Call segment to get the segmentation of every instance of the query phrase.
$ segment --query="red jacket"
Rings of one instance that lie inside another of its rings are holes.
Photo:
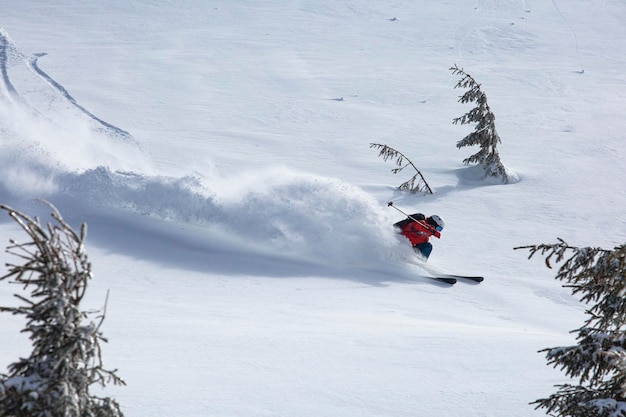
[[[400,226],[401,228],[401,234],[403,235],[411,242],[412,246],[418,245],[429,241],[430,236],[434,236],[439,239],[441,235],[440,232],[428,224],[427,224],[425,220],[420,220],[418,221],[410,221]]]

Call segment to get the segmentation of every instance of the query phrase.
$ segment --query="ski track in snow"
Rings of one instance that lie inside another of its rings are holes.
[[[69,93],[66,89],[38,67],[38,61],[39,57],[44,56],[44,52],[33,56],[28,62],[30,68],[55,89],[74,106],[83,113],[103,126],[122,138],[129,140],[133,138],[130,133],[99,118],[79,104]]]
[[[28,106],[27,101],[20,94],[11,80],[9,73],[9,58],[12,57],[17,61],[12,65],[17,66],[24,64],[54,90],[64,98],[67,103],[103,127],[106,134],[128,140],[133,141],[132,135],[128,132],[114,125],[103,120],[95,115],[77,102],[65,88],[41,69],[38,64],[38,59],[47,54],[43,53],[35,54],[31,57],[27,59],[13,44],[4,30],[0,28],[0,70],[2,74],[2,85],[6,94],[11,99],[18,102],[23,106]],[[41,113],[36,109],[34,109],[36,113]]]
[[[8,71],[9,52],[13,50],[7,37],[4,30],[0,27],[0,71],[2,75],[2,86],[4,91],[8,97],[15,100],[19,97],[19,96],[15,88],[12,84],[9,78]]]

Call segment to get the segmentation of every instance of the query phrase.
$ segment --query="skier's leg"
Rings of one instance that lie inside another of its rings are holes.
[[[422,256],[424,260],[428,259],[431,253],[433,248],[431,243],[430,242],[426,242],[421,244],[413,246],[415,252]]]

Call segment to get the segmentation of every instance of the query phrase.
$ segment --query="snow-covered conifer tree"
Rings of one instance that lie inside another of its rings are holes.
[[[588,318],[580,328],[573,331],[577,336],[577,345],[544,349],[548,364],[560,369],[569,377],[579,381],[575,384],[557,385],[558,391],[547,398],[538,400],[533,403],[553,416],[594,417],[614,417],[626,415],[626,362],[624,357],[626,350],[626,244],[610,250],[586,247],[580,248],[567,245],[562,239],[557,244],[529,246],[515,249],[530,249],[530,258],[537,253],[545,256],[546,265],[551,268],[551,261],[563,262],[555,278],[565,282],[564,286],[570,288],[573,295],[579,296],[582,302],[588,305],[586,312]]]
[[[465,124],[476,123],[475,130],[457,143],[457,148],[477,145],[481,148],[477,153],[463,160],[463,164],[478,163],[483,167],[486,176],[498,178],[505,183],[510,182],[509,172],[502,162],[497,147],[501,140],[496,130],[495,123],[495,117],[487,102],[487,97],[474,78],[455,65],[450,70],[456,75],[462,76],[454,88],[466,88],[467,90],[459,99],[460,103],[476,102],[476,107],[460,117],[453,119],[453,124]]]
[[[27,243],[16,243],[13,239],[6,252],[22,260],[20,265],[7,263],[8,273],[0,278],[20,285],[24,293],[14,295],[22,305],[17,307],[0,307],[0,311],[26,317],[26,327],[22,330],[29,335],[33,345],[33,350],[29,358],[22,358],[10,365],[8,374],[0,374],[0,417],[119,417],[123,415],[117,402],[109,398],[100,398],[90,395],[89,387],[96,383],[103,385],[111,381],[117,384],[124,383],[114,372],[103,369],[99,342],[105,340],[99,330],[105,313],[100,316],[98,322],[82,323],[90,314],[80,310],[79,305],[86,291],[88,281],[91,277],[91,265],[85,252],[84,242],[86,231],[84,224],[79,235],[63,220],[57,210],[52,206],[54,222],[42,227],[37,218],[33,219],[5,205],[0,205],[31,238]]]

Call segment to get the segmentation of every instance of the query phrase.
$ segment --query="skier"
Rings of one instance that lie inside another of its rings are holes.
[[[405,219],[394,224],[394,227],[398,228],[401,234],[409,240],[415,252],[426,260],[429,258],[433,248],[429,240],[432,235],[439,239],[445,224],[442,218],[438,215],[434,215],[427,217],[421,213],[416,213],[409,216]]]

